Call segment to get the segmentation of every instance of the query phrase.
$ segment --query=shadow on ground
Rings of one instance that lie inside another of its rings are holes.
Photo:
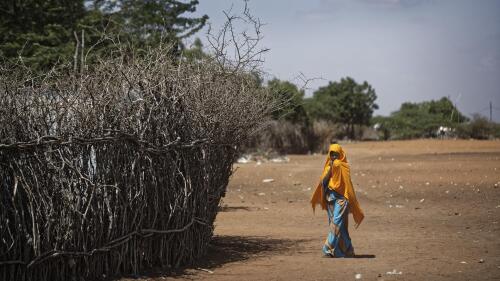
[[[254,208],[242,206],[220,206],[219,209],[220,212],[226,212],[243,211],[251,211],[258,208]]]
[[[201,265],[211,268],[215,268],[227,263],[246,260],[252,257],[264,256],[274,252],[285,251],[293,247],[297,247],[304,240],[275,239],[263,237],[222,236],[215,236],[210,245],[206,257]]]
[[[213,271],[217,268],[229,263],[237,262],[269,255],[273,253],[286,251],[294,247],[296,247],[304,241],[300,240],[276,239],[264,237],[225,236],[214,236],[210,244],[206,255],[197,263],[178,272],[173,272],[169,277],[184,276],[189,275],[189,269],[200,269]]]
[[[305,240],[276,239],[264,237],[225,236],[214,236],[208,248],[206,255],[193,265],[180,268],[175,270],[169,269],[158,269],[143,273],[138,276],[124,276],[121,278],[130,278],[134,279],[138,278],[150,280],[162,280],[167,277],[175,279],[176,277],[183,278],[195,274],[195,272],[201,270],[207,272],[213,271],[222,266],[229,263],[243,261],[252,258],[256,258],[266,256],[278,252],[286,252],[293,248],[298,248]]]
[[[376,255],[370,254],[359,254],[361,255],[356,254],[353,258],[366,259],[376,258]]]

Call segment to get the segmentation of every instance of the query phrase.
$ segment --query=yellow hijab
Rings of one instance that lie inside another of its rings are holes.
[[[322,181],[330,169],[330,152],[337,152],[339,155],[339,159],[336,159],[333,164],[332,174],[328,186],[332,190],[344,195],[344,196],[348,202],[349,209],[352,214],[357,228],[364,218],[364,215],[356,198],[355,192],[351,181],[349,164],[348,164],[346,155],[341,146],[337,144],[330,144],[329,150],[322,175],[318,184],[311,198],[311,203],[314,212],[316,204],[320,204],[323,210],[326,210],[326,199],[323,193]]]

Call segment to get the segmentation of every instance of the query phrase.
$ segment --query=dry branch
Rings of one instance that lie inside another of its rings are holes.
[[[268,95],[242,67],[226,68],[209,58],[195,62],[172,60],[165,49],[152,49],[142,56],[123,56],[102,60],[78,73],[73,72],[74,65],[54,69],[43,77],[30,77],[28,72],[17,69],[0,69],[0,280],[68,280],[77,276],[86,279],[100,279],[110,276],[137,272],[149,267],[174,267],[191,263],[203,255],[213,232],[213,222],[217,213],[219,202],[225,191],[239,145],[266,120],[275,105]]]

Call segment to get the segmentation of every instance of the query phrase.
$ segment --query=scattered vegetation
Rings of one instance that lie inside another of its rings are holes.
[[[418,103],[404,103],[399,110],[386,117],[372,117],[377,107],[375,89],[366,81],[360,84],[349,76],[320,88],[307,99],[303,90],[292,83],[275,79],[263,83],[259,69],[267,49],[258,47],[261,23],[250,15],[247,7],[239,17],[226,12],[227,22],[220,31],[209,30],[207,40],[211,51],[207,51],[198,39],[187,49],[182,40],[194,34],[206,24],[207,16],[189,17],[199,2],[170,0],[138,1],[129,0],[31,1],[4,1],[0,3],[0,214],[0,280],[68,280],[77,276],[87,279],[103,279],[116,275],[139,272],[145,268],[158,266],[175,268],[193,262],[204,253],[213,232],[213,222],[232,171],[232,164],[242,150],[273,150],[282,153],[305,153],[321,151],[334,139],[363,139],[371,129],[379,139],[402,139],[446,136],[483,139],[500,137],[500,126],[479,116],[468,119],[446,98]],[[250,25],[254,30],[238,34],[236,26],[241,23]]]
[[[496,138],[500,138],[500,124],[489,121],[488,119],[478,114],[474,114],[471,120],[468,121],[459,125],[456,130],[456,135],[461,138],[486,139]]]
[[[429,101],[418,103],[404,103],[399,110],[394,112],[388,117],[382,117],[380,116],[373,118],[372,123],[374,126],[376,123],[383,139],[406,139],[417,138],[436,137],[440,135],[439,130],[440,127],[448,128],[453,131],[461,124],[469,119],[460,113],[448,98],[444,97],[437,101]],[[450,131],[449,134],[455,134]]]

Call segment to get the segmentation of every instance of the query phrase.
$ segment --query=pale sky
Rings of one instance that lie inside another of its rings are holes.
[[[271,48],[265,56],[264,70],[271,76],[301,84],[296,78],[301,73],[310,78],[322,78],[308,83],[307,95],[330,81],[338,81],[341,77],[350,76],[359,82],[366,81],[375,88],[378,97],[377,102],[380,108],[374,114],[387,115],[399,108],[401,103],[408,101],[416,102],[449,96],[462,112],[468,115],[477,112],[489,117],[489,101],[493,103],[493,119],[500,122],[500,0],[279,0],[249,0],[249,6],[252,14],[266,24],[263,28],[262,47]],[[241,11],[243,6],[243,0],[200,0],[196,14],[207,14],[215,29],[224,22],[223,10],[228,10],[233,4],[233,11]],[[203,31],[196,35],[205,42]]]

